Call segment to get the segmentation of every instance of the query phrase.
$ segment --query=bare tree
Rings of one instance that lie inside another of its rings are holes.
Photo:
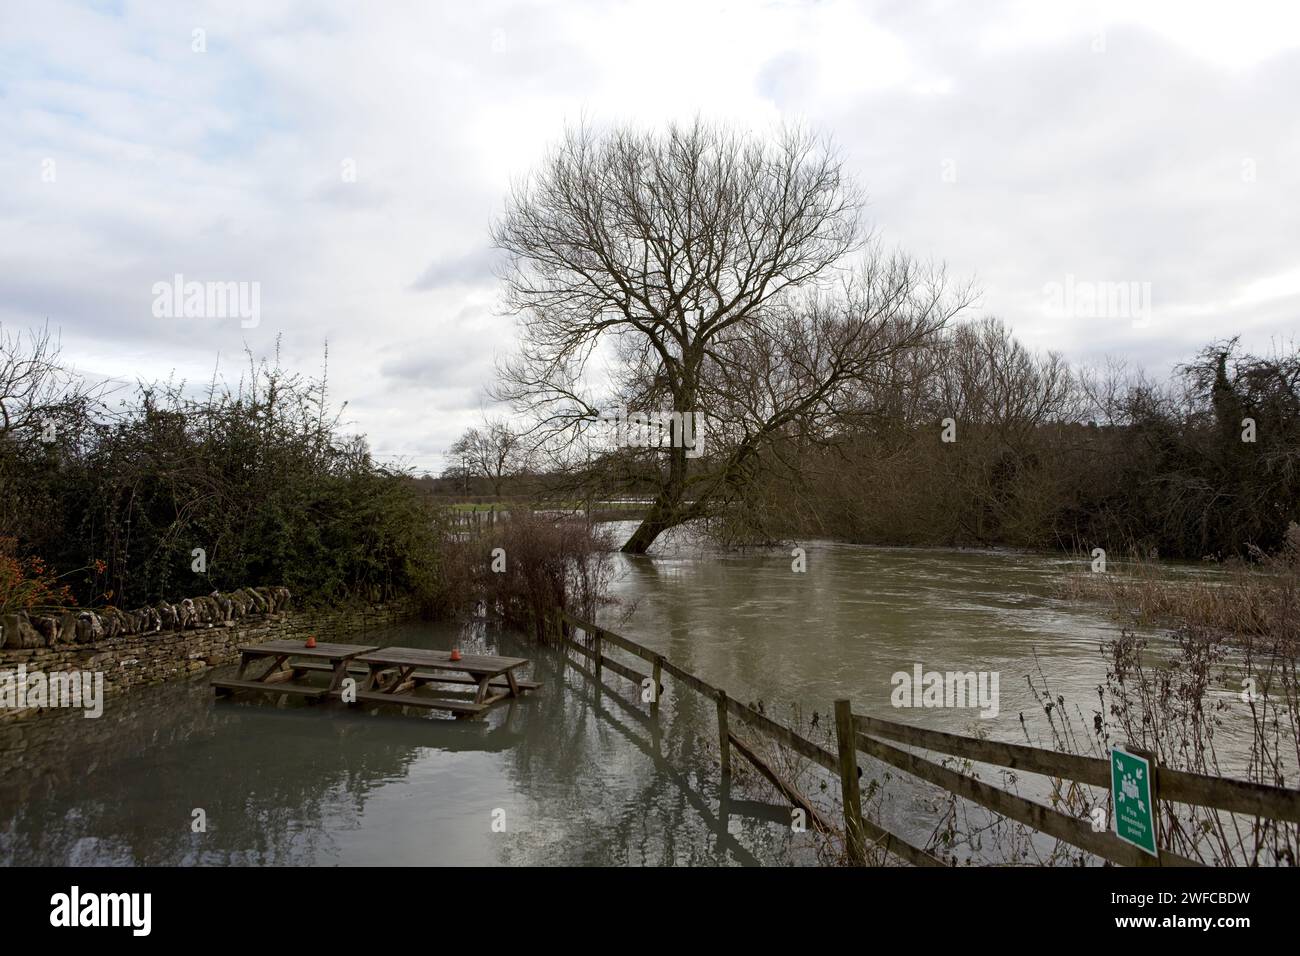
[[[482,477],[491,483],[494,495],[499,497],[505,478],[526,469],[528,462],[527,450],[519,433],[504,421],[497,419],[485,420],[483,428],[471,427],[449,448],[449,455],[461,461],[461,471],[469,476]]]
[[[962,422],[991,427],[1002,443],[1017,447],[1024,444],[1033,431],[1050,421],[1076,420],[1079,414],[1076,388],[1067,364],[1059,353],[1051,352],[1041,356],[1033,354],[1014,338],[1006,324],[992,316],[958,327],[944,344],[938,387],[934,390],[942,410]]]
[[[90,405],[104,397],[104,385],[89,384],[62,363],[60,340],[46,327],[17,332],[0,329],[0,438],[16,437],[25,431],[32,438],[38,438],[53,428],[75,422],[83,416]]]
[[[515,188],[492,237],[511,256],[505,279],[507,304],[521,316],[520,350],[503,363],[496,394],[537,419],[529,440],[540,445],[573,447],[601,417],[603,401],[631,410],[674,413],[667,445],[632,454],[643,466],[626,468],[629,479],[652,483],[656,499],[623,550],[642,554],[664,530],[724,508],[746,490],[777,438],[819,440],[836,410],[884,359],[933,335],[968,300],[946,296],[942,272],[919,267],[905,256],[882,254],[861,229],[862,196],[827,143],[804,130],[787,128],[768,141],[698,121],[656,133],[617,128],[600,133],[585,127],[569,130],[536,172]],[[703,423],[705,448],[689,449],[681,415]],[[850,254],[866,249],[865,263],[848,269]]]

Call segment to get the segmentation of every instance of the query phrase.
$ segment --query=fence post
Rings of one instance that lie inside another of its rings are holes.
[[[651,705],[651,710],[652,714],[657,714],[659,710],[659,699],[662,687],[662,656],[656,655],[653,665],[652,677],[653,685],[653,693]]]
[[[719,689],[716,700],[719,737],[719,743],[721,758],[721,770],[724,775],[729,775],[731,771],[727,696],[724,690]]]
[[[856,735],[854,730],[851,704],[850,700],[838,700],[834,703],[838,746],[838,758],[846,834],[846,848],[851,862],[861,866],[865,861],[865,852],[857,758]]]

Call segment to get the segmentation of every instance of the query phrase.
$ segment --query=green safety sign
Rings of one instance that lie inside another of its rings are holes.
[[[1111,752],[1111,765],[1114,830],[1119,838],[1154,856],[1158,856],[1156,848],[1155,823],[1151,781],[1150,762],[1144,758],[1115,747]]]

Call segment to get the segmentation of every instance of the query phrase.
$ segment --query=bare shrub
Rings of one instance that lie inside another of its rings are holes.
[[[482,536],[473,537],[459,546],[466,598],[483,602],[484,608],[508,626],[527,632],[544,642],[550,640],[556,611],[564,609],[590,620],[599,608],[612,603],[607,593],[612,574],[611,553],[616,545],[607,529],[574,515],[535,512],[526,507],[514,510]]]
[[[1098,687],[1100,710],[1095,716],[1094,746],[1104,752],[1114,739],[1153,751],[1162,766],[1213,776],[1230,776],[1265,785],[1295,788],[1300,770],[1300,684],[1297,680],[1300,577],[1300,526],[1290,525],[1283,550],[1273,557],[1260,556],[1257,565],[1233,564],[1221,581],[1171,582],[1152,565],[1140,562],[1130,574],[1081,576],[1068,585],[1075,593],[1104,598],[1124,618],[1173,624],[1171,645],[1158,644],[1128,629],[1103,648],[1109,663],[1105,687]],[[1294,824],[1165,802],[1159,820],[1160,846],[1189,858],[1222,865],[1295,865],[1300,847],[1300,827]],[[1232,748],[1245,756],[1232,760],[1221,753],[1220,740],[1229,735],[1249,735],[1249,746]]]

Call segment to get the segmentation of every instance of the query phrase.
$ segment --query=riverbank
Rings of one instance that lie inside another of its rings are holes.
[[[1191,628],[1240,645],[1261,640],[1274,642],[1279,651],[1295,656],[1300,647],[1300,525],[1291,523],[1284,548],[1276,555],[1262,556],[1253,565],[1238,561],[1212,566],[1218,573],[1172,578],[1161,564],[1150,561],[1128,562],[1113,573],[1089,573],[1070,575],[1064,582],[1063,593],[1069,597],[1107,604],[1118,619],[1145,625]]]

